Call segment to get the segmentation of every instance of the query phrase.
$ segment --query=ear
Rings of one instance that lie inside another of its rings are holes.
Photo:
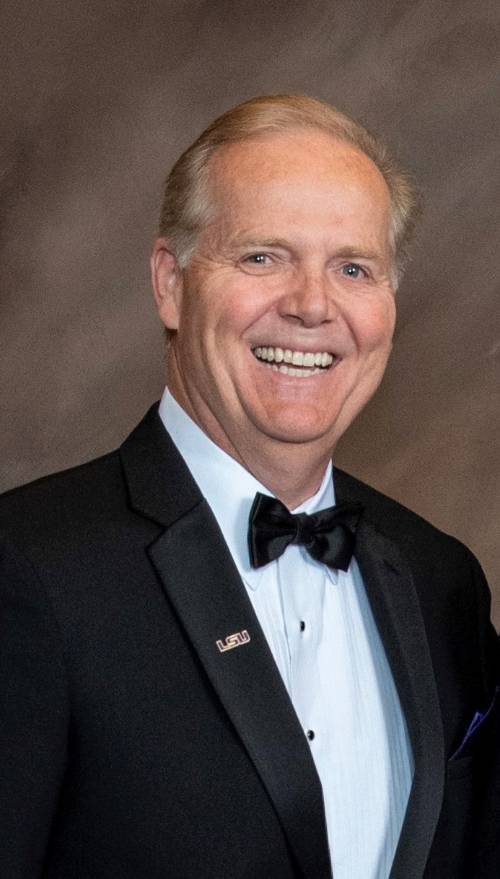
[[[172,330],[178,330],[181,306],[183,282],[181,269],[168,241],[164,238],[158,238],[155,242],[150,260],[152,285],[160,318],[167,329]]]

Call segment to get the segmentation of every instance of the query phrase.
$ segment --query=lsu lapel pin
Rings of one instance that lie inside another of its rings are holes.
[[[228,635],[224,641],[220,640],[220,639],[215,642],[220,652],[224,652],[245,644],[251,640],[247,630],[244,630]]]

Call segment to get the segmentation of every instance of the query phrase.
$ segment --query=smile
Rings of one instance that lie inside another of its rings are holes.
[[[288,375],[298,377],[307,377],[328,370],[336,358],[328,352],[305,352],[297,350],[285,349],[278,347],[270,347],[263,346],[253,349],[254,357],[273,370]]]

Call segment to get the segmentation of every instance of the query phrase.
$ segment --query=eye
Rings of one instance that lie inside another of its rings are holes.
[[[240,266],[246,273],[253,274],[267,274],[274,271],[277,267],[277,259],[270,254],[263,252],[254,252],[256,253],[245,254],[240,260]]]
[[[341,270],[344,275],[352,278],[357,279],[361,277],[366,277],[367,275],[366,271],[357,263],[348,263],[343,265]]]
[[[269,258],[268,254],[262,253],[254,253],[256,254],[251,254],[245,257],[243,261],[248,264],[252,265],[263,266],[268,264]]]

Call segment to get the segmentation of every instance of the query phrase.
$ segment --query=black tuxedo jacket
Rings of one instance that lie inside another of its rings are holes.
[[[166,433],[154,407],[117,453],[6,494],[0,501],[0,876],[4,879],[213,879],[223,876],[250,879],[328,879],[331,875],[321,787],[305,738],[243,586],[210,509]],[[497,644],[489,619],[489,594],[476,561],[463,546],[400,506],[342,472],[335,471],[337,501],[358,500],[366,507],[355,550],[405,714],[414,755],[416,773],[390,879],[499,878],[498,837],[493,810],[499,801],[493,749],[498,714],[493,704],[497,675]],[[251,640],[223,652],[216,643],[246,629]],[[474,734],[462,743],[475,712],[486,716]]]

